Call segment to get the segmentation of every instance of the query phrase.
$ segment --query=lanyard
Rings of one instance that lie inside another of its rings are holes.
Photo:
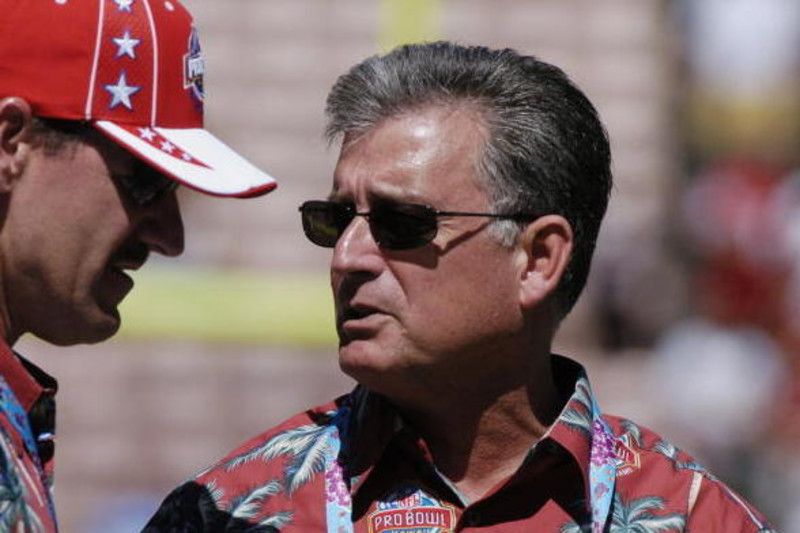
[[[344,473],[338,459],[341,444],[340,429],[348,428],[351,413],[349,400],[337,411],[324,436],[325,475],[326,511],[326,521],[328,528],[328,533],[353,533],[352,514],[352,500],[348,484],[344,481]]]
[[[7,418],[12,425],[16,433],[20,435],[29,454],[33,457],[36,464],[41,467],[37,449],[30,424],[27,414],[19,403],[15,395],[8,385],[4,378],[0,377],[0,407],[6,414]]]
[[[590,456],[590,488],[589,492],[592,516],[592,533],[602,533],[608,520],[615,487],[616,471],[615,440],[608,424],[602,417],[599,407],[592,396],[592,440]],[[347,401],[337,412],[324,437],[325,469],[326,513],[328,533],[353,533],[351,496],[348,485],[344,482],[344,474],[338,458],[341,447],[340,428],[348,428],[351,411]]]
[[[33,434],[28,415],[22,407],[17,398],[3,377],[0,375],[0,412],[4,413],[18,435],[20,435],[27,451],[33,459],[34,464],[39,475],[42,480],[42,485],[47,492],[47,484],[42,477],[43,468]],[[54,524],[56,523],[53,502],[48,490],[46,497],[46,506],[52,518]]]
[[[602,417],[599,407],[594,397],[592,395],[592,441],[590,455],[590,470],[589,474],[590,484],[590,497],[592,516],[592,533],[602,533],[608,519],[614,493],[616,474],[615,440],[608,424]]]

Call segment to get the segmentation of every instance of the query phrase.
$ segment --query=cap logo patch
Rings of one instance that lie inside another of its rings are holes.
[[[192,97],[201,105],[204,99],[204,79],[205,63],[201,51],[198,33],[195,27],[192,28],[188,44],[188,52],[184,56],[184,88],[189,89]]]

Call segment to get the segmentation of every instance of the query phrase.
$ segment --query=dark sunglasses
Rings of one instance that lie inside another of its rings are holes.
[[[144,163],[137,161],[132,175],[117,175],[115,177],[127,196],[136,204],[141,207],[146,207],[155,203],[166,194],[176,190],[180,186],[178,182],[167,177],[155,169]]]
[[[155,203],[164,195],[176,190],[180,186],[178,182],[168,178],[160,172],[141,160],[136,159],[131,174],[118,174],[113,176],[127,197],[140,207],[146,207]],[[56,150],[69,140],[77,141],[90,137],[100,146],[113,143],[97,131],[88,121],[34,117],[34,127],[36,132],[49,142],[50,150]]]
[[[530,220],[537,219],[536,215],[523,213],[509,214],[440,211],[425,205],[405,203],[387,203],[374,206],[371,211],[359,213],[352,204],[329,201],[305,201],[299,209],[305,234],[310,241],[317,245],[330,248],[334,247],[342,234],[356,216],[363,216],[367,218],[372,236],[380,247],[389,250],[406,250],[416,248],[429,243],[435,238],[438,230],[438,217],[485,217],[497,219]]]

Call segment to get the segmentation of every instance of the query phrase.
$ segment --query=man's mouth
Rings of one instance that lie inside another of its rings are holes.
[[[101,306],[107,310],[115,309],[130,291],[135,283],[129,274],[133,271],[137,270],[146,262],[149,252],[146,245],[133,244],[124,247],[110,258],[96,288],[96,295]]]
[[[348,305],[343,308],[339,316],[339,323],[344,324],[345,322],[358,321],[382,312],[375,307],[359,304],[357,305]]]
[[[354,340],[371,338],[377,333],[387,316],[386,312],[376,307],[364,305],[348,305],[340,310],[337,321],[337,330],[341,345],[345,345]]]
[[[107,312],[114,313],[117,307],[133,287],[134,283],[131,277],[120,268],[114,265],[108,265],[99,279],[93,290],[99,306]]]
[[[126,247],[113,255],[109,261],[109,267],[115,269],[122,271],[134,271],[139,269],[147,260],[149,253],[147,246],[143,244],[134,244]]]
[[[129,287],[123,292],[127,293],[133,285],[133,280],[130,274],[138,269],[145,263],[140,261],[126,260],[120,260],[109,263],[106,268],[106,276],[108,276],[112,279],[117,280],[117,284],[127,285]]]

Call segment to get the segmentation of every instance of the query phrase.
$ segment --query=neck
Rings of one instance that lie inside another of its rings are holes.
[[[0,338],[2,338],[8,346],[12,346],[19,339],[19,334],[13,330],[8,306],[6,303],[6,291],[4,281],[2,277],[0,277]]]
[[[550,357],[548,353],[541,357],[527,360],[539,362],[538,366],[528,363],[524,370],[518,368],[513,377],[524,376],[527,380],[508,381],[513,385],[483,396],[478,393],[480,386],[474,391],[461,389],[458,394],[440,397],[435,406],[419,409],[403,409],[404,415],[426,441],[438,469],[471,501],[481,498],[500,482],[506,480],[518,469],[532,445],[542,437],[558,415],[562,407],[550,366]],[[483,387],[496,376],[485,376]]]
[[[0,278],[0,336],[8,346],[12,346],[17,341],[19,334],[15,332],[11,326],[10,316],[6,302],[5,295],[6,293],[2,278]]]
[[[8,346],[13,346],[19,337],[19,333],[15,332],[12,326],[11,315],[9,306],[7,285],[9,284],[9,280],[6,274],[6,267],[7,261],[5,240],[5,227],[4,222],[7,206],[3,200],[5,199],[0,196],[0,336]]]
[[[9,326],[10,322],[9,319],[8,314],[4,308],[0,308],[0,336],[6,344],[10,347],[14,345],[18,339],[19,335],[13,332]]]

